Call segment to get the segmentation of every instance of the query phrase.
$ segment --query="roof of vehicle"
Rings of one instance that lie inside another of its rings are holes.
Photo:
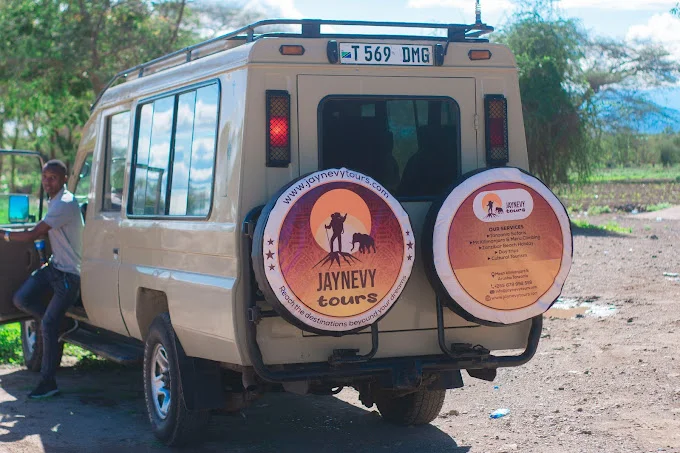
[[[262,20],[225,34],[182,49],[117,73],[98,95],[91,109],[94,110],[106,91],[121,80],[130,81],[169,68],[187,64],[210,55],[239,47],[266,38],[285,38],[306,39],[313,38],[336,39],[341,38],[346,40],[357,39],[369,39],[433,41],[445,46],[444,55],[448,49],[448,44],[452,42],[461,43],[485,43],[489,41],[479,37],[494,31],[493,27],[483,24],[478,13],[476,22],[472,24],[452,24],[400,22],[354,21],[307,19],[280,19]],[[333,30],[340,26],[361,27],[376,27],[396,29],[413,29],[417,31],[430,30],[445,30],[447,36],[417,35],[369,34],[342,34],[334,31],[322,33],[321,26],[329,27]],[[256,30],[263,27],[282,26],[296,26],[300,26],[300,32],[267,32],[256,34]]]

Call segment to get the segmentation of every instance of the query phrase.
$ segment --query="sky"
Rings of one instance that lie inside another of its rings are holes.
[[[646,40],[662,43],[675,59],[680,62],[680,20],[669,13],[678,0],[561,0],[554,3],[564,17],[575,18],[592,34],[631,41]],[[324,0],[258,0],[263,4],[278,9],[284,17],[331,19],[455,23],[474,23],[475,0],[345,0],[341,2]],[[513,5],[510,0],[481,0],[482,20],[498,29],[512,16]],[[652,97],[662,105],[680,110],[680,86],[669,90],[655,90]]]

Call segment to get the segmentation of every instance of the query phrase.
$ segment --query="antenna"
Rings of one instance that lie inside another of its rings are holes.
[[[481,18],[481,11],[480,0],[476,0],[475,11],[475,15],[476,19],[475,22],[476,24],[480,24],[482,23]]]

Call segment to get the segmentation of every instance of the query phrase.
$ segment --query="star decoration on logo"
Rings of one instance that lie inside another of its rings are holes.
[[[273,258],[275,254],[276,253],[274,253],[270,251],[269,250],[266,254],[267,259],[273,259]]]
[[[412,255],[408,255],[407,257],[410,262],[412,259]]]
[[[273,271],[275,268],[275,266],[273,265],[269,265],[269,270]]]
[[[268,240],[268,245],[273,245],[274,241],[271,239]]]
[[[409,236],[410,236],[410,231],[406,231],[406,235]]]
[[[413,244],[410,240],[408,244],[407,242],[408,249],[412,249],[413,248]]]

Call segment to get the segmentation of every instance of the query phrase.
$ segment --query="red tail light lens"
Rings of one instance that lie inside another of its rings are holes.
[[[501,95],[485,95],[485,117],[486,139],[486,156],[487,166],[491,167],[496,166],[503,166],[507,164],[509,160],[508,129],[507,114],[507,101],[505,97]]]
[[[269,127],[270,147],[286,147],[289,142],[289,127],[288,118],[279,116],[271,117],[269,121]]]
[[[266,165],[269,167],[286,167],[290,164],[291,158],[290,133],[290,94],[286,91],[280,91],[268,90],[266,93],[267,115],[267,122],[268,126],[267,135],[267,148]]]

